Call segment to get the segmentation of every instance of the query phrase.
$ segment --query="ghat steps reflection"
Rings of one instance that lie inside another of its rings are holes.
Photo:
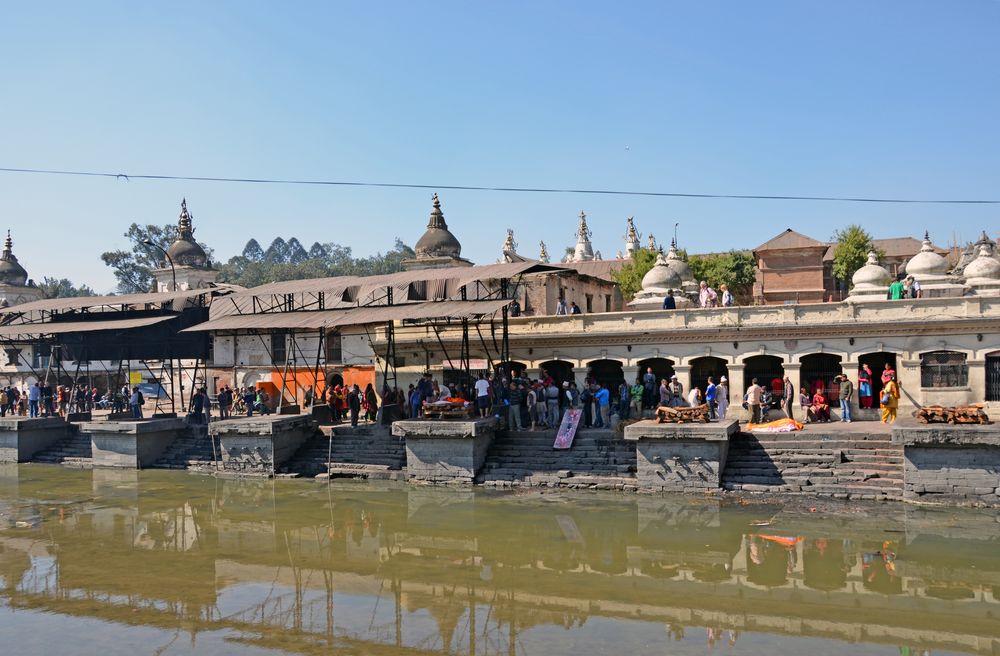
[[[800,507],[727,504],[714,499],[503,494],[348,483],[319,488],[292,481],[217,480],[162,472],[78,471],[26,464],[0,468],[0,581],[4,603],[12,607],[184,631],[195,641],[202,631],[228,630],[240,644],[311,653],[334,647],[371,653],[553,653],[552,640],[596,639],[608,621],[640,638],[652,627],[662,642],[705,630],[710,643],[790,636],[983,654],[1000,654],[1000,524],[996,513],[871,506],[852,513],[837,505],[812,513]]]

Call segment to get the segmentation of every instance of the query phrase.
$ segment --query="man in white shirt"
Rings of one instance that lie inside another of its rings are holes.
[[[482,372],[475,384],[477,400],[477,405],[481,417],[486,417],[490,404],[490,384]]]
[[[753,377],[751,385],[747,390],[746,395],[747,402],[751,413],[751,423],[760,423],[761,417],[761,405],[763,394],[763,389],[758,383],[757,379]]]

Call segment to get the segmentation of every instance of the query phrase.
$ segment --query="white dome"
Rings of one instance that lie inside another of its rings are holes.
[[[682,283],[687,282],[695,282],[692,270],[687,263],[680,259],[676,251],[676,245],[672,244],[666,257],[666,266],[676,273]]]
[[[661,252],[657,257],[654,267],[648,271],[642,280],[642,291],[653,290],[679,289],[681,286],[681,278],[669,265]]]
[[[939,277],[947,274],[948,266],[946,259],[934,251],[928,236],[926,234],[920,251],[907,262],[905,270],[908,275],[912,275],[919,280],[923,276],[932,276]]]
[[[990,248],[984,245],[980,247],[978,257],[971,262],[965,267],[964,274],[968,281],[975,281],[1000,280],[1000,261],[990,255]]]
[[[889,284],[891,280],[891,275],[886,269],[878,264],[878,259],[875,251],[869,252],[866,265],[857,270],[852,278],[852,288],[859,289],[886,288]]]

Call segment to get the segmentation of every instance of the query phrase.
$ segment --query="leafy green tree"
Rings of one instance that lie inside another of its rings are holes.
[[[59,279],[45,276],[39,286],[46,298],[76,297],[83,296],[93,296],[97,293],[91,288],[84,284],[77,287],[68,278],[63,278]]]
[[[869,251],[874,250],[871,235],[859,225],[853,224],[841,230],[837,230],[834,234],[833,239],[835,241],[832,270],[834,278],[849,284],[855,272],[860,268],[865,265]],[[879,257],[883,256],[884,252],[876,251]]]
[[[264,251],[256,239],[251,238],[246,244],[242,252],[242,257],[252,262],[261,262],[264,258]]]
[[[626,302],[630,301],[642,287],[642,279],[655,264],[658,252],[647,248],[640,248],[635,251],[632,259],[628,261],[621,267],[611,273],[612,279],[617,283]]]
[[[351,248],[332,243],[322,245],[314,244],[310,251],[317,254],[322,250],[323,256],[307,257],[296,263],[288,261],[278,262],[266,256],[261,261],[253,261],[244,256],[235,256],[220,267],[220,281],[250,287],[276,281],[351,275],[363,276],[399,272],[402,261],[415,256],[414,250],[396,238],[394,249],[365,258],[353,258]],[[295,238],[281,242],[287,247]]]
[[[100,258],[106,265],[114,269],[114,274],[118,282],[118,291],[122,293],[136,293],[147,292],[154,288],[153,270],[167,265],[159,249],[141,243],[147,238],[164,250],[168,249],[177,236],[177,226],[173,224],[159,225],[149,224],[142,226],[133,222],[124,235],[131,244],[131,250],[116,250],[103,253]],[[211,260],[212,251],[208,246],[198,242]]]
[[[285,263],[289,261],[289,250],[288,245],[283,238],[277,237],[272,242],[264,254],[264,261],[275,263]]]
[[[308,252],[308,259],[321,259],[327,257],[328,254],[326,250],[320,242],[315,242],[310,248]]]
[[[288,262],[292,264],[298,264],[310,258],[309,255],[297,238],[293,237],[287,241],[288,253]]]
[[[713,254],[700,256],[692,256],[688,262],[697,281],[706,280],[716,291],[720,285],[726,284],[730,290],[740,303],[747,303],[751,299],[753,286],[755,281],[756,263],[750,251],[732,250],[726,253]]]

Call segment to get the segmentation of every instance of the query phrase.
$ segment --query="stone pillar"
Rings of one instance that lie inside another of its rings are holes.
[[[922,400],[920,366],[920,357],[911,360],[897,357],[897,377],[900,390],[899,409],[899,415],[907,414],[911,410],[922,405]],[[874,375],[881,376],[881,371],[876,371]],[[877,398],[874,405],[878,404]],[[907,409],[905,414],[903,408]]]
[[[639,366],[623,366],[623,375],[624,379],[630,386],[634,384],[636,379],[639,375]],[[657,385],[660,383],[657,381]]]
[[[691,387],[691,365],[673,365],[674,373],[683,387],[685,398],[686,399]]]
[[[858,373],[860,365],[858,361],[849,360],[841,362],[841,370],[843,374],[847,376],[854,386],[854,393],[851,402],[851,414],[854,419],[858,419],[860,410],[859,402]]]
[[[728,364],[728,372],[730,395],[730,407],[735,409],[741,411],[741,406],[745,392],[744,379],[744,364]]]
[[[970,359],[967,361],[968,373],[968,386],[970,390],[969,395],[968,403],[980,403],[985,402],[986,394],[986,387],[985,389],[986,378],[985,359],[975,360]]]

